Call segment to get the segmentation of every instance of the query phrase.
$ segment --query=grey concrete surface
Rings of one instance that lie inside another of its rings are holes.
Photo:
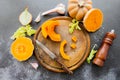
[[[69,75],[64,73],[56,73],[49,71],[40,65],[38,69],[39,70],[34,70],[29,64],[29,62],[34,61],[36,61],[34,54],[29,60],[24,62],[20,62],[14,59],[11,54],[9,50],[12,40],[10,40],[10,36],[15,32],[18,27],[21,26],[18,19],[19,14],[23,11],[26,6],[30,7],[29,8],[29,11],[32,13],[33,17],[34,20],[35,18],[39,12],[42,12],[49,9],[54,7],[55,5],[59,3],[64,3],[67,7],[67,0],[0,0],[0,80],[120,80],[120,0],[93,0],[93,7],[98,8],[99,8],[103,11],[104,15],[104,21],[102,26],[99,30],[94,33],[88,33],[90,34],[91,42],[91,48],[95,42],[99,46],[100,46],[102,38],[104,37],[105,33],[111,30],[111,29],[115,29],[115,33],[117,34],[117,38],[114,40],[113,44],[110,48],[108,56],[106,61],[104,67],[100,68],[92,64],[87,64],[85,61],[82,66],[75,70],[73,75]],[[37,29],[41,23],[50,18],[55,16],[59,16],[56,14],[53,14],[43,17],[41,22],[37,24],[33,22],[32,22],[31,26],[32,25],[34,29]]]

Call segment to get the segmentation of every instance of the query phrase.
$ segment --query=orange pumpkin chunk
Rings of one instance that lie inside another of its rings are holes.
[[[76,48],[76,44],[74,43],[73,43],[69,46],[74,49]]]
[[[77,41],[77,37],[76,36],[72,36],[72,41],[75,42]]]
[[[103,14],[101,10],[96,8],[92,8],[94,9],[89,10],[85,16],[83,22],[85,29],[90,32],[94,32],[98,30],[101,26],[103,21]]]
[[[13,56],[13,57],[19,61],[24,61],[31,57],[33,53],[34,47],[32,43],[32,40],[31,39],[24,37],[20,37],[22,38],[17,38],[11,45],[10,49],[11,53]]]

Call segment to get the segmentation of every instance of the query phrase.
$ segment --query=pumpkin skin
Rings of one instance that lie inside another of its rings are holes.
[[[69,0],[68,5],[68,12],[70,16],[70,17],[74,18],[78,20],[82,20],[85,15],[92,7],[92,1],[90,0]]]

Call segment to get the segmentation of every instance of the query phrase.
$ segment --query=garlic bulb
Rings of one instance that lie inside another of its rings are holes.
[[[65,5],[61,3],[59,4],[54,8],[49,10],[42,13],[42,16],[55,12],[59,13],[60,14],[65,14]]]

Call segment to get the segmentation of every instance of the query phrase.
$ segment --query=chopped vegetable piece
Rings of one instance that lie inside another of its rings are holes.
[[[72,34],[75,28],[77,30],[81,30],[81,28],[79,26],[79,20],[78,22],[75,18],[74,20],[73,18],[72,23],[69,24],[69,33],[71,33]]]
[[[63,58],[67,60],[70,60],[70,58],[64,51],[64,47],[67,43],[67,41],[65,40],[63,40],[60,45],[60,53]]]
[[[90,62],[93,58],[94,57],[96,52],[98,51],[96,50],[94,50],[96,46],[96,44],[95,44],[92,49],[90,53],[88,59],[87,57],[87,61],[90,65]]]
[[[28,10],[28,8],[27,8],[20,14],[19,19],[20,23],[23,25],[29,25],[27,24],[31,23],[32,19],[32,15],[31,14]]]
[[[30,36],[34,34],[35,34],[36,30],[32,29],[32,27],[30,25],[26,25],[25,29],[26,28],[27,35]]]
[[[72,41],[76,42],[77,41],[77,37],[75,36],[73,36],[72,39]]]
[[[18,29],[13,35],[11,38],[12,40],[13,38],[13,40],[21,37],[25,37],[27,35],[25,34],[26,32],[28,36],[30,36],[34,34],[35,34],[36,30],[32,29],[33,28],[29,25],[24,26],[26,27],[22,26],[19,28]]]
[[[44,38],[48,38],[46,37],[49,36],[51,40],[58,42],[61,41],[61,35],[56,33],[55,30],[55,26],[56,28],[59,24],[59,21],[56,20],[52,21],[54,20],[49,20],[45,22],[42,24],[42,30],[41,31]]]
[[[73,43],[69,46],[74,49],[76,48],[76,44],[74,43]]]
[[[17,38],[23,37],[27,36],[25,34],[26,30],[25,27],[21,26],[22,27],[18,28],[16,32],[15,31],[12,37],[10,38],[13,39],[13,40]]]
[[[11,53],[15,59],[17,59],[19,61],[24,61],[31,57],[33,53],[34,47],[33,43],[32,45],[32,40],[26,37],[20,37],[22,38],[17,38],[11,45],[10,49]]]
[[[41,31],[44,38],[47,38],[48,34],[48,25],[53,21],[49,20],[45,22],[44,22],[41,27],[43,29]]]

